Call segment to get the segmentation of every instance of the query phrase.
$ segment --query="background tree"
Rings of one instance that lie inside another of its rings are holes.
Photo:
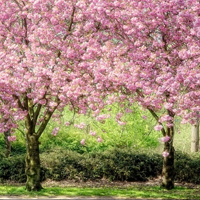
[[[199,122],[198,119],[194,125],[192,125],[191,134],[191,152],[198,152],[199,148]]]

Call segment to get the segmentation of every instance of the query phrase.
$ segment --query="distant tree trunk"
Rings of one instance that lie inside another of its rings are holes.
[[[40,166],[39,147],[39,142],[37,136],[33,134],[28,133],[27,135],[26,133],[26,142],[27,150],[25,162],[26,162],[26,166],[25,171],[27,178],[26,185],[26,189],[29,191],[38,191],[42,189],[42,187],[40,181]]]
[[[194,125],[192,125],[191,140],[191,152],[197,152],[199,148],[199,121],[196,121],[198,122]]]
[[[5,148],[6,146],[5,151],[5,156],[8,157],[10,156],[11,152],[11,143],[8,139],[8,136],[11,136],[10,130],[4,132],[4,136]]]
[[[169,127],[171,128],[167,128],[167,136],[170,136],[171,139],[169,141],[164,143],[164,151],[168,152],[169,154],[168,156],[164,157],[163,161],[162,176],[162,182],[161,186],[167,189],[173,189],[174,187],[174,176],[175,172],[174,167],[174,153],[175,151],[173,145],[174,127]]]

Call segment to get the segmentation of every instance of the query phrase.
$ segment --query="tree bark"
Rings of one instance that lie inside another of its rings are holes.
[[[25,162],[26,162],[26,166],[25,171],[27,178],[26,185],[26,189],[29,191],[38,191],[42,189],[42,187],[40,181],[40,166],[39,147],[39,142],[37,137],[34,133],[32,134],[28,134],[30,133],[26,134],[26,144],[27,150]]]
[[[174,153],[175,151],[173,145],[174,127],[169,127],[171,128],[167,128],[167,136],[171,137],[169,141],[164,143],[164,151],[168,152],[169,154],[168,156],[164,157],[163,161],[162,176],[162,182],[161,186],[166,189],[173,189],[174,187],[174,177],[175,173],[174,166]]]
[[[198,122],[194,125],[192,125],[191,141],[191,152],[197,152],[199,148],[199,122]]]
[[[10,156],[11,152],[11,143],[8,139],[8,136],[11,136],[10,130],[6,131],[4,133],[4,140],[6,148],[5,152],[5,156],[8,157]]]

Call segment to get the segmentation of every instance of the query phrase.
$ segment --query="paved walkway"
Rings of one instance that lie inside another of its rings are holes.
[[[0,199],[4,200],[8,199],[17,200],[26,199],[30,200],[28,199],[33,199],[50,200],[56,200],[61,199],[61,200],[63,199],[68,200],[66,199],[71,200],[139,200],[135,198],[124,198],[108,197],[69,197],[65,196],[47,197],[46,196],[36,197],[18,196],[0,196]],[[141,200],[154,200],[152,199],[144,199],[138,198]]]

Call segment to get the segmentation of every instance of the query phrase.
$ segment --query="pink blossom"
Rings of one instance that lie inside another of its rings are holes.
[[[162,154],[164,158],[165,157],[169,156],[169,153],[166,151],[165,150]]]
[[[64,123],[66,124],[64,125],[69,126],[70,124],[70,122],[68,121]]]
[[[170,121],[173,119],[173,118],[168,115],[165,115],[161,117],[159,121],[159,122],[163,123],[161,122]]]
[[[174,126],[174,124],[172,123],[167,123],[166,126],[169,127],[169,128]]]
[[[82,122],[83,123],[78,124],[74,124],[74,127],[81,129],[85,128],[86,126],[86,124]]]
[[[96,131],[90,131],[90,135],[95,136],[96,135]]]
[[[100,143],[104,141],[103,140],[100,136],[98,136],[97,141],[98,142]]]
[[[50,102],[49,105],[51,107],[56,107],[57,105],[57,103],[55,102]]]
[[[85,139],[82,139],[80,143],[81,145],[85,145]]]
[[[157,125],[153,128],[157,131],[159,131],[164,127],[161,125]]]
[[[164,107],[168,110],[172,109],[173,105],[172,103],[166,103],[165,102]]]
[[[13,142],[11,141],[16,141],[16,136],[8,136],[8,141]]]
[[[126,122],[118,121],[116,122],[121,126],[126,125]]]
[[[46,100],[44,99],[43,99],[39,101],[39,104],[44,105],[46,104]]]
[[[103,114],[98,116],[97,115],[96,120],[101,121],[102,121],[110,117],[110,115],[108,114]]]
[[[128,108],[126,108],[125,111],[127,113],[132,113],[134,111]]]
[[[164,143],[169,141],[170,139],[170,137],[168,136],[164,136],[166,137],[159,138],[160,143],[161,142],[165,142]]]
[[[117,113],[116,115],[116,119],[119,120],[123,115],[123,113]]]
[[[142,118],[146,120],[147,118],[147,116],[143,115]]]
[[[59,132],[59,127],[55,127],[52,132],[51,134],[54,136],[57,136],[58,130]]]

